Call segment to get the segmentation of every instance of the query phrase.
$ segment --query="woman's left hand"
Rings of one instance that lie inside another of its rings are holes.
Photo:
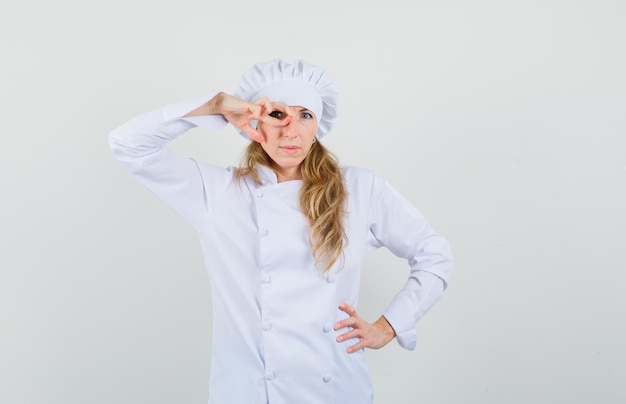
[[[346,349],[349,354],[365,348],[378,349],[383,347],[395,337],[395,332],[383,315],[375,323],[370,323],[364,320],[359,316],[354,308],[346,303],[341,302],[338,308],[347,313],[350,317],[334,324],[334,329],[338,330],[349,327],[352,329],[337,337],[337,342],[341,342],[351,338],[359,338],[359,342]]]

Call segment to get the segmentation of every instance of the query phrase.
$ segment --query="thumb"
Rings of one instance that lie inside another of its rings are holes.
[[[265,138],[263,134],[257,129],[253,127],[249,124],[248,124],[240,129],[243,131],[254,141],[261,143],[265,141]]]

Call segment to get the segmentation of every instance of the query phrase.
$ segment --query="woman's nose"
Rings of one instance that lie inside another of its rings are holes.
[[[284,119],[284,124],[283,133],[288,136],[295,136],[297,133],[297,121],[298,120],[293,117],[289,116]]]

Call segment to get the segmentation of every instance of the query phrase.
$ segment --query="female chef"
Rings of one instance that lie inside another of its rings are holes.
[[[452,273],[452,260],[448,243],[407,200],[374,172],[357,167],[341,167],[320,140],[329,133],[337,116],[337,91],[333,78],[323,68],[298,60],[291,64],[279,59],[257,64],[243,74],[238,89],[232,94],[220,92],[200,99],[182,102],[140,115],[111,132],[109,139],[113,154],[133,176],[195,228],[201,240],[212,290],[214,331],[209,402],[239,404],[372,403],[373,393],[363,348],[380,348],[395,338],[403,348],[414,349],[416,342],[415,324],[441,296]],[[365,253],[380,246],[407,260],[410,272],[407,280],[375,323],[367,322],[356,313],[360,274]],[[167,149],[167,143],[197,125],[214,131],[229,123],[251,141],[239,167],[224,168],[180,156]]]

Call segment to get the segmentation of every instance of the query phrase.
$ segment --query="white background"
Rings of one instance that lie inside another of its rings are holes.
[[[432,403],[626,403],[626,244],[626,5],[622,0],[333,1],[94,1],[4,1],[0,7],[0,131],[0,402],[4,404],[206,403],[212,338],[210,296],[199,243],[191,227],[130,178],[109,152],[107,132],[136,114],[214,89],[233,91],[241,72],[256,62],[280,57],[290,60],[298,58],[327,67],[340,87],[341,119],[325,142],[344,163],[374,169],[407,196],[451,243],[456,261],[456,273],[446,295],[418,325],[418,349],[409,353],[394,342],[381,351],[368,351],[377,404]],[[376,319],[407,275],[406,264],[380,249],[366,262],[359,309],[367,319]],[[246,143],[231,127],[212,134],[195,129],[172,145],[178,152],[223,165],[236,164]]]

